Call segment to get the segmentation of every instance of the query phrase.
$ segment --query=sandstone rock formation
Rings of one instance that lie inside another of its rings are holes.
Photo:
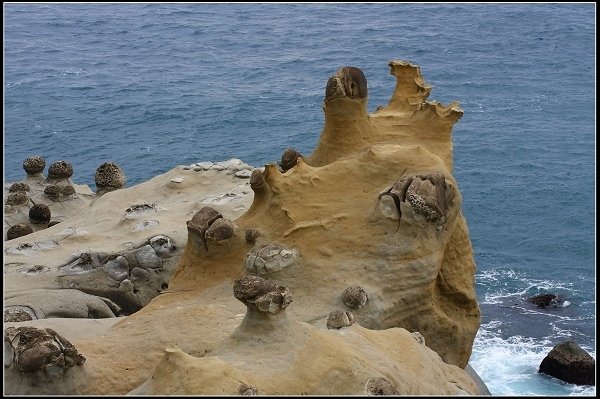
[[[275,164],[266,165],[264,170],[239,169],[241,162],[199,163],[172,171],[137,187],[106,193],[89,207],[94,213],[69,219],[73,242],[91,235],[105,246],[85,252],[91,257],[77,260],[63,241],[48,244],[46,234],[56,232],[58,226],[14,239],[6,250],[13,264],[46,249],[56,255],[45,275],[66,276],[58,267],[78,268],[126,281],[134,277],[127,252],[142,248],[135,244],[161,233],[176,244],[174,271],[165,289],[145,306],[95,337],[83,337],[74,343],[87,360],[83,368],[85,375],[72,390],[80,394],[355,394],[475,394],[481,391],[465,370],[479,322],[479,309],[475,297],[473,256],[457,184],[453,178],[451,128],[463,113],[455,102],[447,106],[426,101],[430,91],[417,67],[401,60],[389,63],[397,82],[391,102],[373,114],[367,114],[367,80],[357,67],[344,67],[328,80],[324,101],[325,125],[316,150],[308,157],[289,151],[282,159],[282,173]],[[230,192],[200,198],[209,184],[222,187],[222,183],[195,177],[195,173],[213,173],[229,169],[233,179],[243,179],[254,195],[249,209]],[[93,253],[111,254],[108,262],[94,262]],[[110,217],[117,208],[124,212],[120,221]],[[30,390],[16,387],[13,394]]]
[[[555,346],[542,361],[539,368],[539,372],[549,375],[569,383],[583,385],[595,385],[595,360],[574,341],[564,341]]]
[[[293,306],[292,294],[288,289],[256,276],[244,276],[233,283],[233,295],[247,306],[247,311],[239,326],[214,349],[202,357],[192,356],[177,348],[167,348],[151,376],[141,385],[129,393],[136,395],[244,394],[279,395],[336,395],[445,393],[450,394],[476,393],[476,385],[462,369],[441,362],[439,356],[425,346],[414,340],[405,329],[395,328],[384,331],[373,331],[354,325],[343,329],[325,330],[288,318],[286,309]]]
[[[236,159],[221,162],[221,169],[193,171],[187,166],[180,166],[165,174],[128,190],[104,190],[102,197],[95,195],[87,186],[73,185],[60,186],[49,182],[42,176],[5,186],[5,193],[25,193],[40,202],[37,208],[31,203],[6,216],[5,225],[7,239],[4,250],[5,304],[5,321],[51,318],[104,318],[129,314],[139,309],[168,287],[168,281],[182,251],[187,235],[182,221],[192,212],[207,203],[218,203],[226,216],[236,217],[250,205],[251,193],[248,180],[233,175],[252,167]],[[58,212],[64,224],[32,224],[28,218],[32,208],[50,209],[52,220]],[[77,188],[77,193],[69,199],[62,198],[57,203],[47,195],[48,188]],[[25,211],[26,223],[17,223],[6,229],[8,220],[10,224],[18,222]]]
[[[353,313],[357,322],[366,328],[381,329],[398,326],[421,333],[446,362],[464,367],[470,355],[472,343],[479,324],[479,312],[474,287],[475,266],[465,221],[460,209],[461,197],[452,175],[451,128],[463,113],[455,102],[448,106],[426,101],[430,89],[421,78],[419,68],[402,61],[390,62],[391,72],[397,79],[396,89],[389,105],[371,115],[367,114],[366,79],[356,68],[342,68],[329,80],[324,104],[325,124],[318,146],[310,157],[297,157],[295,165],[282,174],[275,165],[267,165],[264,172],[251,176],[251,185],[256,195],[251,208],[235,222],[242,228],[257,228],[262,232],[254,247],[244,255],[244,249],[220,259],[203,259],[204,270],[215,270],[218,264],[238,264],[238,258],[254,259],[256,248],[271,241],[298,253],[297,260],[288,267],[256,269],[255,273],[277,279],[295,292],[299,301],[306,301],[311,306],[294,309],[295,317],[301,320],[311,320],[320,314],[325,319],[333,307],[342,305],[341,296],[348,283],[359,284],[370,294],[368,304]],[[192,290],[198,279],[191,271],[192,257],[185,254],[172,280]],[[382,193],[391,199],[392,209],[381,207]]]

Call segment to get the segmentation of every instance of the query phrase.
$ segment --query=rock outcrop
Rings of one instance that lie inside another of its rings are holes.
[[[40,329],[33,327],[7,327],[4,332],[4,349],[5,389],[10,392],[16,390],[21,394],[35,394],[39,395],[50,394],[72,394],[75,385],[72,380],[82,377],[82,366],[86,360],[69,341],[50,328]]]
[[[552,376],[568,383],[583,385],[595,385],[595,359],[578,345],[573,341],[564,341],[555,346],[542,361],[539,368],[539,372]]]
[[[424,83],[418,67],[402,60],[389,63],[397,85],[389,105],[367,114],[367,79],[357,67],[343,67],[328,80],[324,102],[325,124],[317,147],[309,157],[290,149],[282,158],[281,169],[273,163],[251,171],[236,161],[193,164],[155,179],[152,201],[141,186],[105,193],[90,206],[103,230],[81,215],[68,221],[75,242],[81,229],[109,243],[106,230],[119,245],[116,249],[97,248],[68,257],[62,241],[52,247],[39,231],[16,239],[4,252],[21,259],[49,247],[63,258],[47,272],[66,282],[61,288],[70,288],[78,275],[101,275],[122,283],[133,279],[139,246],[131,242],[130,234],[147,240],[159,232],[176,244],[174,271],[166,286],[140,309],[115,324],[100,336],[79,339],[75,344],[94,369],[76,389],[81,394],[341,394],[477,394],[481,391],[465,370],[480,319],[474,286],[475,265],[458,187],[452,175],[452,126],[463,114],[456,102],[447,106],[426,101],[431,88]],[[246,179],[240,190],[251,189],[254,195],[249,208],[233,190],[206,197],[207,186],[224,186],[192,175],[196,173],[210,174],[230,170],[233,178]],[[125,212],[119,221],[111,219],[117,208]],[[172,219],[160,218],[170,203]],[[94,292],[123,306],[106,292]],[[152,254],[147,250],[148,269],[153,269]]]
[[[294,291],[297,299],[311,305],[293,309],[294,317],[300,320],[313,320],[318,314],[325,318],[333,307],[343,305],[341,294],[349,282],[360,285],[369,295],[369,301],[353,314],[358,324],[373,329],[400,327],[423,334],[429,344],[446,362],[465,368],[479,323],[479,313],[474,286],[475,265],[465,220],[460,209],[461,198],[456,181],[452,178],[451,127],[463,114],[456,103],[446,106],[426,101],[430,88],[424,84],[418,68],[406,62],[396,61],[390,63],[392,73],[397,77],[397,86],[390,104],[371,115],[367,114],[366,81],[356,68],[343,68],[330,78],[324,103],[325,125],[318,145],[311,157],[295,157],[295,163],[285,163],[287,170],[284,174],[274,164],[266,165],[264,172],[255,171],[249,181],[255,194],[251,208],[235,222],[243,229],[256,228],[262,233],[250,250],[243,247],[220,258],[197,258],[194,251],[185,250],[171,283],[184,289],[197,289],[203,285],[199,278],[229,265],[234,271],[243,258],[247,272],[267,278],[274,278]],[[391,197],[390,207],[382,209],[383,197]]]
[[[259,277],[247,275],[234,281],[233,295],[246,306],[247,311],[238,327],[214,349],[201,357],[191,355],[178,348],[167,348],[150,377],[128,394],[135,395],[233,395],[237,394],[256,395],[353,395],[434,394],[442,392],[450,395],[476,393],[478,388],[465,371],[455,366],[443,363],[435,352],[414,340],[405,329],[394,328],[383,331],[372,331],[356,325],[345,324],[343,329],[321,329],[289,318],[286,310],[292,307],[292,293],[286,288]],[[345,316],[347,312],[338,311]]]
[[[540,294],[527,298],[528,302],[532,303],[538,307],[543,309],[552,308],[556,308],[561,307],[564,302],[562,298],[555,294]]]

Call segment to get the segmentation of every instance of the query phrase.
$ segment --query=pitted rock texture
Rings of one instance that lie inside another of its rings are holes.
[[[35,204],[29,211],[29,218],[32,224],[46,224],[50,222],[51,218],[51,213],[50,209],[47,205],[41,204]]]
[[[13,193],[14,192],[27,192],[31,190],[29,185],[25,183],[21,182],[16,182],[12,184],[9,189],[9,192]]]
[[[38,164],[40,169],[31,169],[22,181],[15,182],[11,185],[5,185],[5,198],[9,198],[13,193],[18,196],[8,202],[5,207],[5,234],[10,226],[18,224],[29,224],[28,212],[34,205],[44,205],[49,207],[53,222],[58,223],[71,216],[76,214],[96,197],[88,186],[73,183],[69,178],[54,178],[46,179],[42,172],[46,161],[32,157],[33,160],[26,160],[25,165]],[[49,222],[41,222],[32,224],[34,232],[50,227]],[[11,206],[10,201],[16,201]]]
[[[33,233],[33,230],[31,226],[26,224],[19,224],[12,226],[8,229],[7,234],[7,240],[10,240]]]
[[[56,180],[69,179],[73,174],[73,166],[67,161],[61,160],[53,163],[49,166],[48,171],[48,179]]]
[[[4,323],[11,322],[15,322],[28,321],[38,319],[32,309],[22,306],[9,306],[4,308]]]
[[[74,194],[75,194],[75,189],[69,185],[65,186],[53,185],[49,185],[44,189],[44,193],[51,201],[60,201]]]
[[[42,329],[31,327],[7,327],[4,332],[5,352],[5,367],[12,367],[24,373],[40,371],[45,371],[46,375],[57,378],[61,376],[70,368],[83,365],[85,359],[70,342],[50,328]]]
[[[347,306],[353,309],[359,309],[363,307],[367,303],[368,297],[367,293],[362,287],[358,286],[350,286],[345,289],[342,298],[343,303]]]
[[[16,206],[20,206],[24,205],[28,203],[29,199],[26,193],[24,192],[18,191],[20,192],[15,192],[8,195],[5,202],[7,205]]]
[[[410,176],[403,177],[378,195],[380,212],[385,216],[398,221],[402,216],[402,203],[407,203],[413,208],[415,212],[423,216],[429,221],[435,222],[439,225],[444,224],[447,210],[447,196],[446,191],[448,187],[443,174],[438,173],[434,174]]]
[[[95,176],[95,182],[97,189],[97,193],[111,191],[125,187],[126,178],[122,170],[116,163],[112,162],[106,162],[99,166],[96,171]]]
[[[24,160],[23,165],[25,172],[29,175],[36,175],[43,172],[45,168],[46,163],[43,157],[38,156],[34,156],[28,158]]]

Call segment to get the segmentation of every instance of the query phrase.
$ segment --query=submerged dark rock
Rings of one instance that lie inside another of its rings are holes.
[[[542,294],[540,295],[536,295],[532,297],[527,298],[527,301],[534,304],[538,307],[543,309],[550,308],[557,308],[562,306],[563,300],[560,299],[560,297],[554,294]]]

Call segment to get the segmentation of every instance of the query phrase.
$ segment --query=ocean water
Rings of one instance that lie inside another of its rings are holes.
[[[434,87],[430,99],[447,103],[457,99],[466,113],[453,129],[454,175],[459,185],[477,264],[476,285],[483,321],[475,342],[471,363],[494,395],[595,395],[595,387],[579,387],[536,373],[542,359],[560,340],[573,339],[595,357],[596,335],[595,214],[595,4],[83,4],[4,4],[4,182],[20,180],[24,175],[21,162],[28,156],[42,155],[48,164],[64,158],[74,164],[74,181],[94,186],[94,171],[102,162],[115,161],[125,170],[129,187],[183,164],[236,157],[256,166],[277,161],[288,146],[308,155],[315,148],[323,123],[322,102],[327,78],[344,64],[362,68],[369,82],[369,112],[389,101],[395,82],[386,63],[393,59],[404,59],[421,66],[425,80]],[[525,301],[528,296],[548,292],[562,295],[565,307],[542,310]]]

